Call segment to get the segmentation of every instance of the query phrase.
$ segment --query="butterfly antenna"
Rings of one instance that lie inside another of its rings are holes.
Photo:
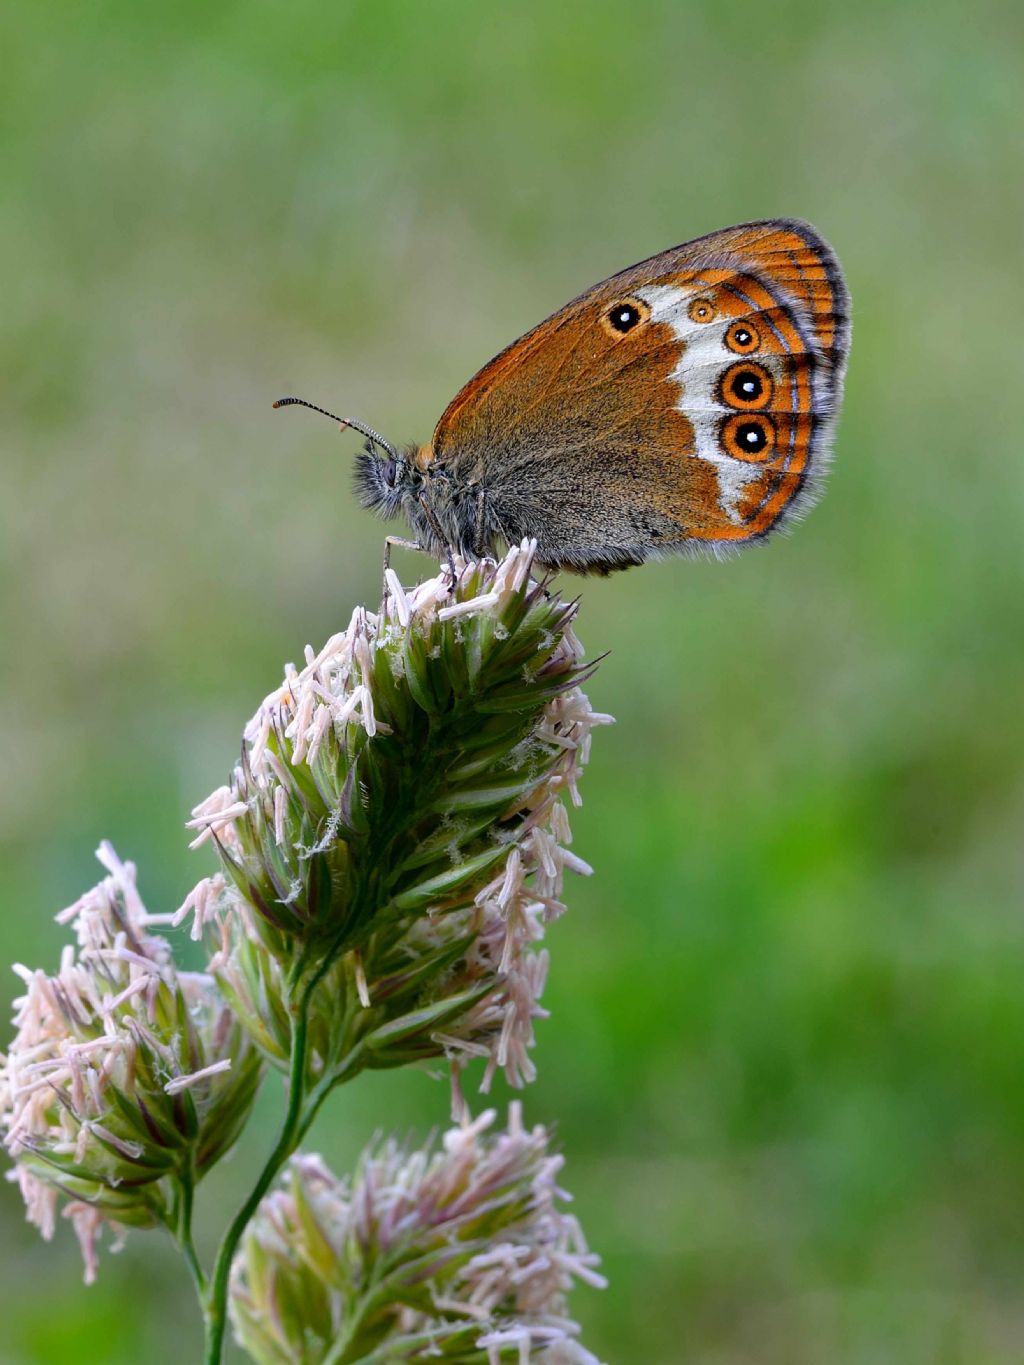
[[[319,406],[297,397],[285,397],[275,401],[272,406],[276,409],[292,405],[300,405],[326,416],[339,424],[341,429],[350,428],[358,431],[389,454],[393,459],[401,460],[399,452],[375,430],[355,418],[341,418]]]

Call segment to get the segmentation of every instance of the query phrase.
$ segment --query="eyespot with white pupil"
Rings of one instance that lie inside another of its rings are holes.
[[[717,310],[715,306],[709,299],[701,297],[691,301],[687,310],[688,316],[691,321],[700,324],[710,323],[717,316]]]
[[[732,365],[722,377],[719,395],[721,401],[727,406],[748,411],[758,410],[770,406],[774,391],[774,382],[769,372],[761,365],[751,360]]]
[[[635,297],[624,297],[614,302],[611,306],[604,309],[599,316],[600,325],[609,337],[616,341],[634,330],[639,325],[648,321],[651,315],[650,308],[642,299]]]
[[[609,322],[614,331],[620,334],[625,334],[634,328],[641,320],[640,310],[633,303],[622,303],[614,306],[607,315]]]
[[[748,354],[758,349],[760,345],[760,336],[753,324],[743,320],[738,320],[730,325],[725,334],[725,344],[733,353]]]
[[[765,414],[749,415],[737,414],[724,420],[720,432],[722,444],[727,454],[737,459],[755,462],[762,462],[770,458],[774,450],[776,435],[773,421]]]

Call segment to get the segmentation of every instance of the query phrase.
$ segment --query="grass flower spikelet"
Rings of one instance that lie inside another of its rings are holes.
[[[366,1153],[352,1182],[336,1178],[317,1156],[294,1157],[282,1188],[268,1195],[252,1223],[232,1272],[231,1313],[238,1339],[255,1360],[270,1365],[299,1360],[312,1365],[340,1362],[452,1361],[490,1365],[511,1361],[551,1365],[599,1365],[577,1340],[578,1327],[568,1315],[567,1294],[578,1281],[604,1286],[575,1219],[561,1209],[566,1197],[557,1184],[562,1159],[550,1152],[548,1135],[541,1126],[527,1132],[513,1104],[507,1130],[493,1133],[494,1111],[452,1128],[438,1145],[412,1152],[390,1140]]]
[[[110,874],[57,918],[74,927],[78,945],[66,947],[56,974],[16,967],[27,989],[15,1003],[15,1036],[0,1072],[0,1122],[30,1219],[49,1238],[60,1199],[81,1240],[89,1280],[96,1274],[95,1237],[105,1223],[117,1230],[171,1222],[183,1180],[191,1186],[232,1146],[249,1112],[260,1079],[260,1060],[210,974],[177,971],[167,941],[149,932],[156,917],[148,916],[137,890],[134,865],[120,861],[108,843],[98,853]]]
[[[455,584],[446,572],[408,591],[391,571],[380,614],[356,610],[349,626],[292,668],[245,728],[241,758],[228,783],[196,808],[190,826],[215,842],[223,866],[219,877],[200,884],[182,908],[210,927],[214,972],[241,1019],[272,1064],[287,1067],[297,992],[314,979],[318,987],[309,1011],[309,1082],[444,1056],[457,1066],[479,1055],[486,1059],[484,1085],[498,1068],[517,1086],[534,1076],[529,1054],[548,962],[541,944],[547,923],[562,912],[563,871],[590,872],[567,845],[571,836],[561,794],[578,803],[578,777],[587,757],[591,728],[611,719],[593,712],[580,686],[590,672],[571,626],[576,609],[532,579],[533,545],[524,542],[499,562],[457,562]]]

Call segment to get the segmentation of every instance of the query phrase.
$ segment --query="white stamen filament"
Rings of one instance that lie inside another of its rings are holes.
[[[389,567],[385,572],[385,577],[401,627],[405,630],[409,626],[411,618],[411,611],[409,602],[401,583],[395,571]]]
[[[163,1088],[168,1095],[174,1095],[209,1077],[223,1073],[229,1070],[232,1064],[232,1058],[226,1058],[187,1075],[178,1077],[166,1083]]]
[[[499,604],[500,596],[495,590],[462,602],[458,602],[446,607],[440,608],[437,613],[438,619],[444,621],[475,614],[486,610]]]

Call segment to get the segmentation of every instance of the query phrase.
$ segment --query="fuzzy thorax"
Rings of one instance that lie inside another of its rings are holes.
[[[470,560],[495,554],[497,540],[502,531],[489,507],[483,484],[476,480],[454,479],[442,462],[435,461],[430,447],[409,446],[395,458],[368,442],[357,459],[355,472],[357,492],[361,504],[387,521],[403,516],[419,545],[441,558],[451,550]]]

